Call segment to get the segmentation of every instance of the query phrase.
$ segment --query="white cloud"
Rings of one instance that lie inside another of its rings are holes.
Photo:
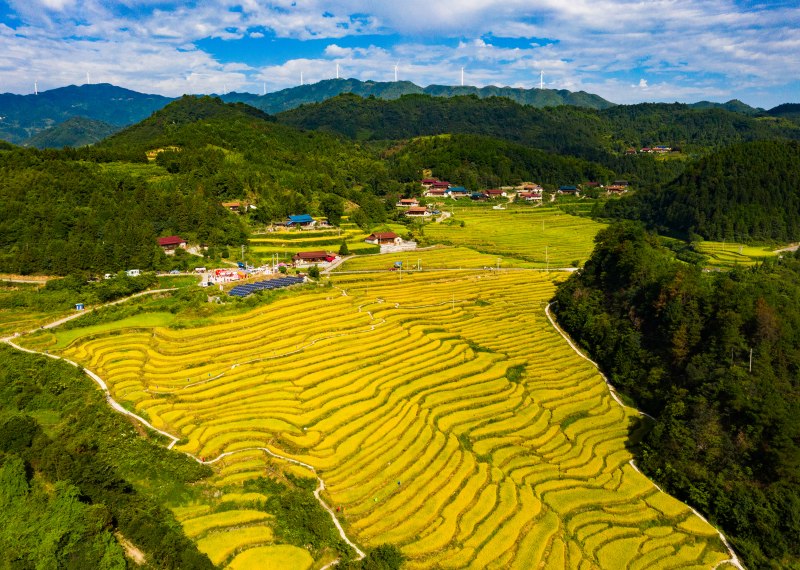
[[[121,4],[98,0],[11,0],[16,29],[0,25],[0,68],[4,90],[30,92],[33,74],[52,86],[81,81],[88,69],[94,81],[107,80],[137,89],[175,95],[188,90],[219,91],[223,85],[239,90],[267,78],[269,89],[297,84],[301,67],[307,82],[335,75],[334,59],[341,64],[343,73],[364,79],[392,80],[394,63],[400,60],[400,77],[424,85],[430,83],[458,84],[463,65],[468,83],[529,86],[538,85],[538,71],[544,68],[547,87],[598,90],[616,102],[628,97],[723,96],[735,89],[781,87],[800,76],[800,7],[742,8],[733,0],[569,0],[408,0],[404,3],[344,0],[334,4],[320,0],[262,2],[258,0],[208,0],[192,5],[157,0],[124,0]],[[196,42],[211,37],[233,42],[245,37],[266,42],[272,37],[301,39],[327,38],[331,43],[317,56],[254,69],[245,54],[238,63],[224,64],[196,47]],[[374,40],[370,46],[348,47],[338,39],[368,34],[395,34],[391,49]],[[495,38],[520,38],[509,46]],[[648,77],[631,89],[641,75]]]

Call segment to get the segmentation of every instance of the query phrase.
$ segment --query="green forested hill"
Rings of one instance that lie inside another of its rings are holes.
[[[41,149],[48,148],[78,147],[96,143],[106,138],[119,130],[119,127],[100,121],[78,117],[74,117],[38,133],[22,142],[22,146],[28,146]]]
[[[800,138],[800,128],[789,124],[777,124],[718,108],[694,109],[682,104],[648,104],[616,106],[601,111],[566,106],[541,109],[520,105],[504,98],[479,99],[471,96],[442,99],[420,95],[406,96],[394,101],[371,99],[364,100],[352,94],[340,96],[318,104],[306,105],[278,115],[279,122],[299,127],[337,132],[358,140],[410,138],[414,136],[446,133],[483,134],[554,152],[570,154],[592,160],[603,160],[610,155],[618,156],[628,147],[638,148],[660,144],[679,148],[689,152],[700,152],[742,141],[781,138]]]
[[[686,234],[694,233],[711,240],[743,240],[792,241],[800,239],[800,143],[792,141],[760,141],[734,145],[707,156],[687,168],[686,172],[670,183],[656,190],[639,194],[608,205],[607,214],[642,219],[655,226]]]
[[[656,418],[656,425],[644,441],[640,464],[644,471],[670,492],[693,504],[723,528],[748,568],[783,569],[800,567],[800,353],[800,255],[791,255],[756,268],[723,273],[705,273],[699,265],[677,260],[673,252],[661,246],[658,239],[634,224],[626,223],[612,226],[598,235],[596,249],[584,268],[561,286],[556,296],[559,321],[602,367],[613,384]]]
[[[510,142],[478,135],[443,135],[414,139],[391,154],[390,162],[392,175],[401,180],[416,181],[422,169],[432,169],[435,175],[443,179],[454,180],[471,189],[487,188],[525,181],[534,181],[552,186],[564,184],[577,184],[587,181],[600,181],[604,183],[614,179],[615,174],[606,167],[581,159],[553,154]]]
[[[219,99],[186,97],[171,104],[148,119],[121,132],[98,145],[80,150],[46,151],[15,149],[0,152],[0,201],[5,205],[0,214],[0,272],[65,274],[77,271],[100,273],[130,268],[148,269],[168,267],[155,238],[175,234],[225,252],[226,245],[239,246],[247,241],[243,219],[223,208],[219,202],[244,199],[258,208],[251,214],[256,221],[280,220],[289,214],[341,215],[346,199],[360,206],[365,222],[384,220],[387,211],[378,196],[387,192],[402,192],[404,187],[390,179],[385,162],[358,145],[330,135],[304,132],[272,122],[265,113],[242,104],[223,104]],[[162,149],[153,162],[146,161],[145,151]]]

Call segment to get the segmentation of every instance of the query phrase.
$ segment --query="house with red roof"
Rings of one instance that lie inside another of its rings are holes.
[[[175,250],[178,248],[186,249],[187,245],[187,241],[179,236],[174,235],[172,236],[162,237],[157,240],[159,246],[163,249],[166,254],[174,254]]]
[[[331,253],[320,250],[319,251],[299,252],[292,257],[293,262],[295,267],[306,267],[314,265],[326,265],[335,260],[337,256]]]
[[[400,208],[404,208],[413,207],[419,206],[419,200],[415,198],[402,198],[397,202],[396,207]]]
[[[402,243],[402,238],[393,232],[374,232],[365,239],[365,242],[375,245],[398,245]]]

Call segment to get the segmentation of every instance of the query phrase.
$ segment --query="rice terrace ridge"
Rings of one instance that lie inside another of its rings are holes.
[[[0,4],[0,514],[0,568],[86,570],[483,570],[800,570],[800,102],[800,63],[789,46],[800,43],[800,12],[790,3],[717,2],[649,5],[619,0],[607,4],[501,3],[248,2],[146,3],[35,0]]]

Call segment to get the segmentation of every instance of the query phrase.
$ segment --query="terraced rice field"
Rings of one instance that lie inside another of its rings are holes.
[[[513,258],[504,258],[479,252],[465,247],[435,246],[412,251],[393,254],[379,254],[359,256],[338,267],[334,272],[384,270],[391,269],[396,261],[402,262],[404,270],[415,270],[419,268],[424,270],[441,269],[472,269],[522,267],[533,267],[535,264],[518,260]]]
[[[605,226],[588,218],[572,216],[555,207],[548,206],[536,207],[508,205],[506,211],[480,207],[460,207],[456,205],[453,220],[466,222],[463,228],[457,223],[428,223],[424,229],[426,238],[432,241],[451,245],[468,247],[484,253],[507,258],[512,257],[532,262],[538,267],[544,267],[549,263],[549,267],[568,267],[576,263],[583,263],[589,256],[594,246],[593,237]]]
[[[705,254],[707,258],[707,264],[712,267],[729,268],[746,266],[750,266],[762,261],[766,258],[774,257],[778,254],[769,247],[750,246],[745,244],[733,242],[720,242],[704,241],[698,243],[696,247],[699,252]]]
[[[186,530],[213,559],[237,569],[258,567],[307,568],[312,564],[300,549],[271,544],[268,516],[253,507],[253,498],[241,498],[241,482],[264,474],[270,460],[262,451],[243,451],[261,445],[314,466],[327,485],[326,503],[345,509],[340,516],[350,537],[364,547],[393,543],[406,554],[408,568],[709,568],[729,557],[714,530],[628,465],[632,455],[626,447],[642,427],[636,413],[615,403],[596,369],[576,355],[545,318],[544,308],[560,276],[528,271],[442,272],[407,274],[401,285],[394,273],[340,275],[334,278],[335,285],[274,302],[228,321],[193,329],[159,328],[85,340],[70,346],[64,353],[105,378],[115,398],[146,412],[154,425],[186,439],[177,449],[208,458],[237,449],[242,451],[216,464],[215,484],[236,506],[215,512],[204,506],[187,506],[177,512]]]

